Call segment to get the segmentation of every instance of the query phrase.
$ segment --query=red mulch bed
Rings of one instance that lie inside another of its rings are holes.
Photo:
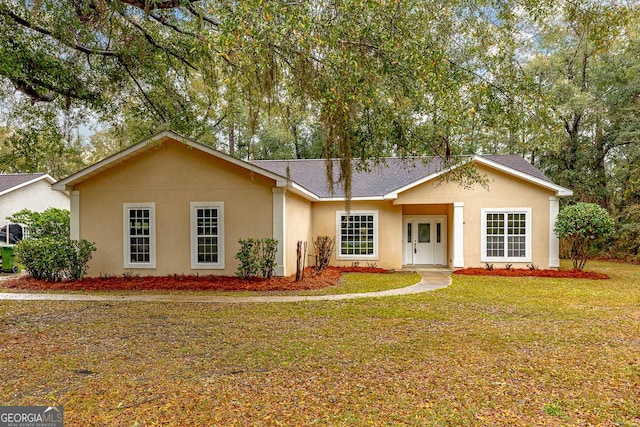
[[[485,275],[494,276],[517,277],[531,276],[532,277],[559,278],[574,278],[598,280],[610,279],[609,275],[589,271],[569,270],[542,270],[538,269],[534,270],[530,269],[498,269],[488,270],[485,268],[467,268],[465,269],[454,270],[454,274],[469,275]]]
[[[314,273],[312,268],[305,269],[305,278],[297,283],[294,276],[288,277],[279,277],[270,279],[254,278],[244,280],[238,277],[222,276],[196,276],[192,275],[156,276],[120,276],[96,278],[87,278],[77,281],[47,282],[39,280],[26,276],[2,282],[2,288],[29,290],[73,290],[102,291],[129,290],[201,290],[224,291],[270,291],[318,289],[336,285],[339,281],[343,273],[354,272],[379,273],[386,273],[390,271],[384,269],[363,267],[348,267],[344,268],[328,267],[319,275]]]

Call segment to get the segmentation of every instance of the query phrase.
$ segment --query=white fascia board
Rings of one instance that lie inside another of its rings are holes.
[[[446,168],[426,176],[418,180],[412,182],[404,186],[384,195],[384,199],[397,199],[399,194],[410,189],[425,183],[432,180],[453,170],[454,170],[460,166],[464,165],[473,160],[473,158],[469,157],[459,163]]]
[[[145,140],[131,146],[60,181],[53,185],[53,189],[60,191],[70,190],[68,186],[79,180],[123,159],[128,157],[135,153],[144,149],[156,142],[168,138],[173,139],[192,148],[221,159],[250,171],[274,180],[278,183],[286,182],[286,178],[256,166],[184,137],[172,131],[165,130]]]
[[[44,174],[44,175],[38,177],[20,184],[0,192],[0,196],[7,194],[11,192],[30,185],[43,179],[49,182],[49,184],[53,184],[57,181],[49,175],[48,174]]]
[[[152,136],[152,138],[138,143],[108,157],[73,174],[57,182],[52,188],[59,191],[67,191],[72,189],[66,186],[68,185],[107,166],[118,162],[122,159],[143,148],[156,140]]]
[[[558,185],[549,181],[544,180],[525,173],[521,172],[509,167],[487,159],[480,156],[474,156],[474,160],[481,164],[488,166],[519,178],[556,192],[556,196],[561,197],[573,196],[573,191],[564,187]]]
[[[383,198],[386,199],[397,199],[398,195],[399,194],[412,188],[420,185],[438,177],[439,176],[456,168],[457,166],[445,169],[436,173],[431,174],[404,186],[384,195]]]
[[[292,181],[287,181],[287,187],[291,189],[291,191],[295,193],[308,200],[316,202],[322,200],[318,196],[296,183]]]
[[[361,196],[359,197],[353,197],[349,200],[354,201],[379,201],[386,200],[384,196]],[[327,202],[346,201],[347,199],[346,197],[342,196],[340,197],[333,197],[319,198],[318,200],[323,202]]]

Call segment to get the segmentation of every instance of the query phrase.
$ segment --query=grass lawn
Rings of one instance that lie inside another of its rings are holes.
[[[0,301],[0,405],[64,405],[66,426],[200,425],[205,426],[340,426],[581,425],[640,426],[640,266],[589,261],[587,268],[612,275],[611,281],[455,276],[451,287],[418,295],[345,301],[268,304],[206,304],[39,302]]]

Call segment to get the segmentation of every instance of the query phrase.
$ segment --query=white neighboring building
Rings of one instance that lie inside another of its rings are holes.
[[[70,210],[70,200],[69,195],[65,192],[53,191],[51,185],[57,181],[48,174],[40,173],[32,174],[0,174],[0,227],[4,226],[7,222],[6,217],[24,209],[41,212],[51,207]]]

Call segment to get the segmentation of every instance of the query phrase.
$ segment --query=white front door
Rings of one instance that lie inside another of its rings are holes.
[[[446,265],[446,216],[425,216],[423,217],[405,217],[404,226],[404,257],[405,265]]]

